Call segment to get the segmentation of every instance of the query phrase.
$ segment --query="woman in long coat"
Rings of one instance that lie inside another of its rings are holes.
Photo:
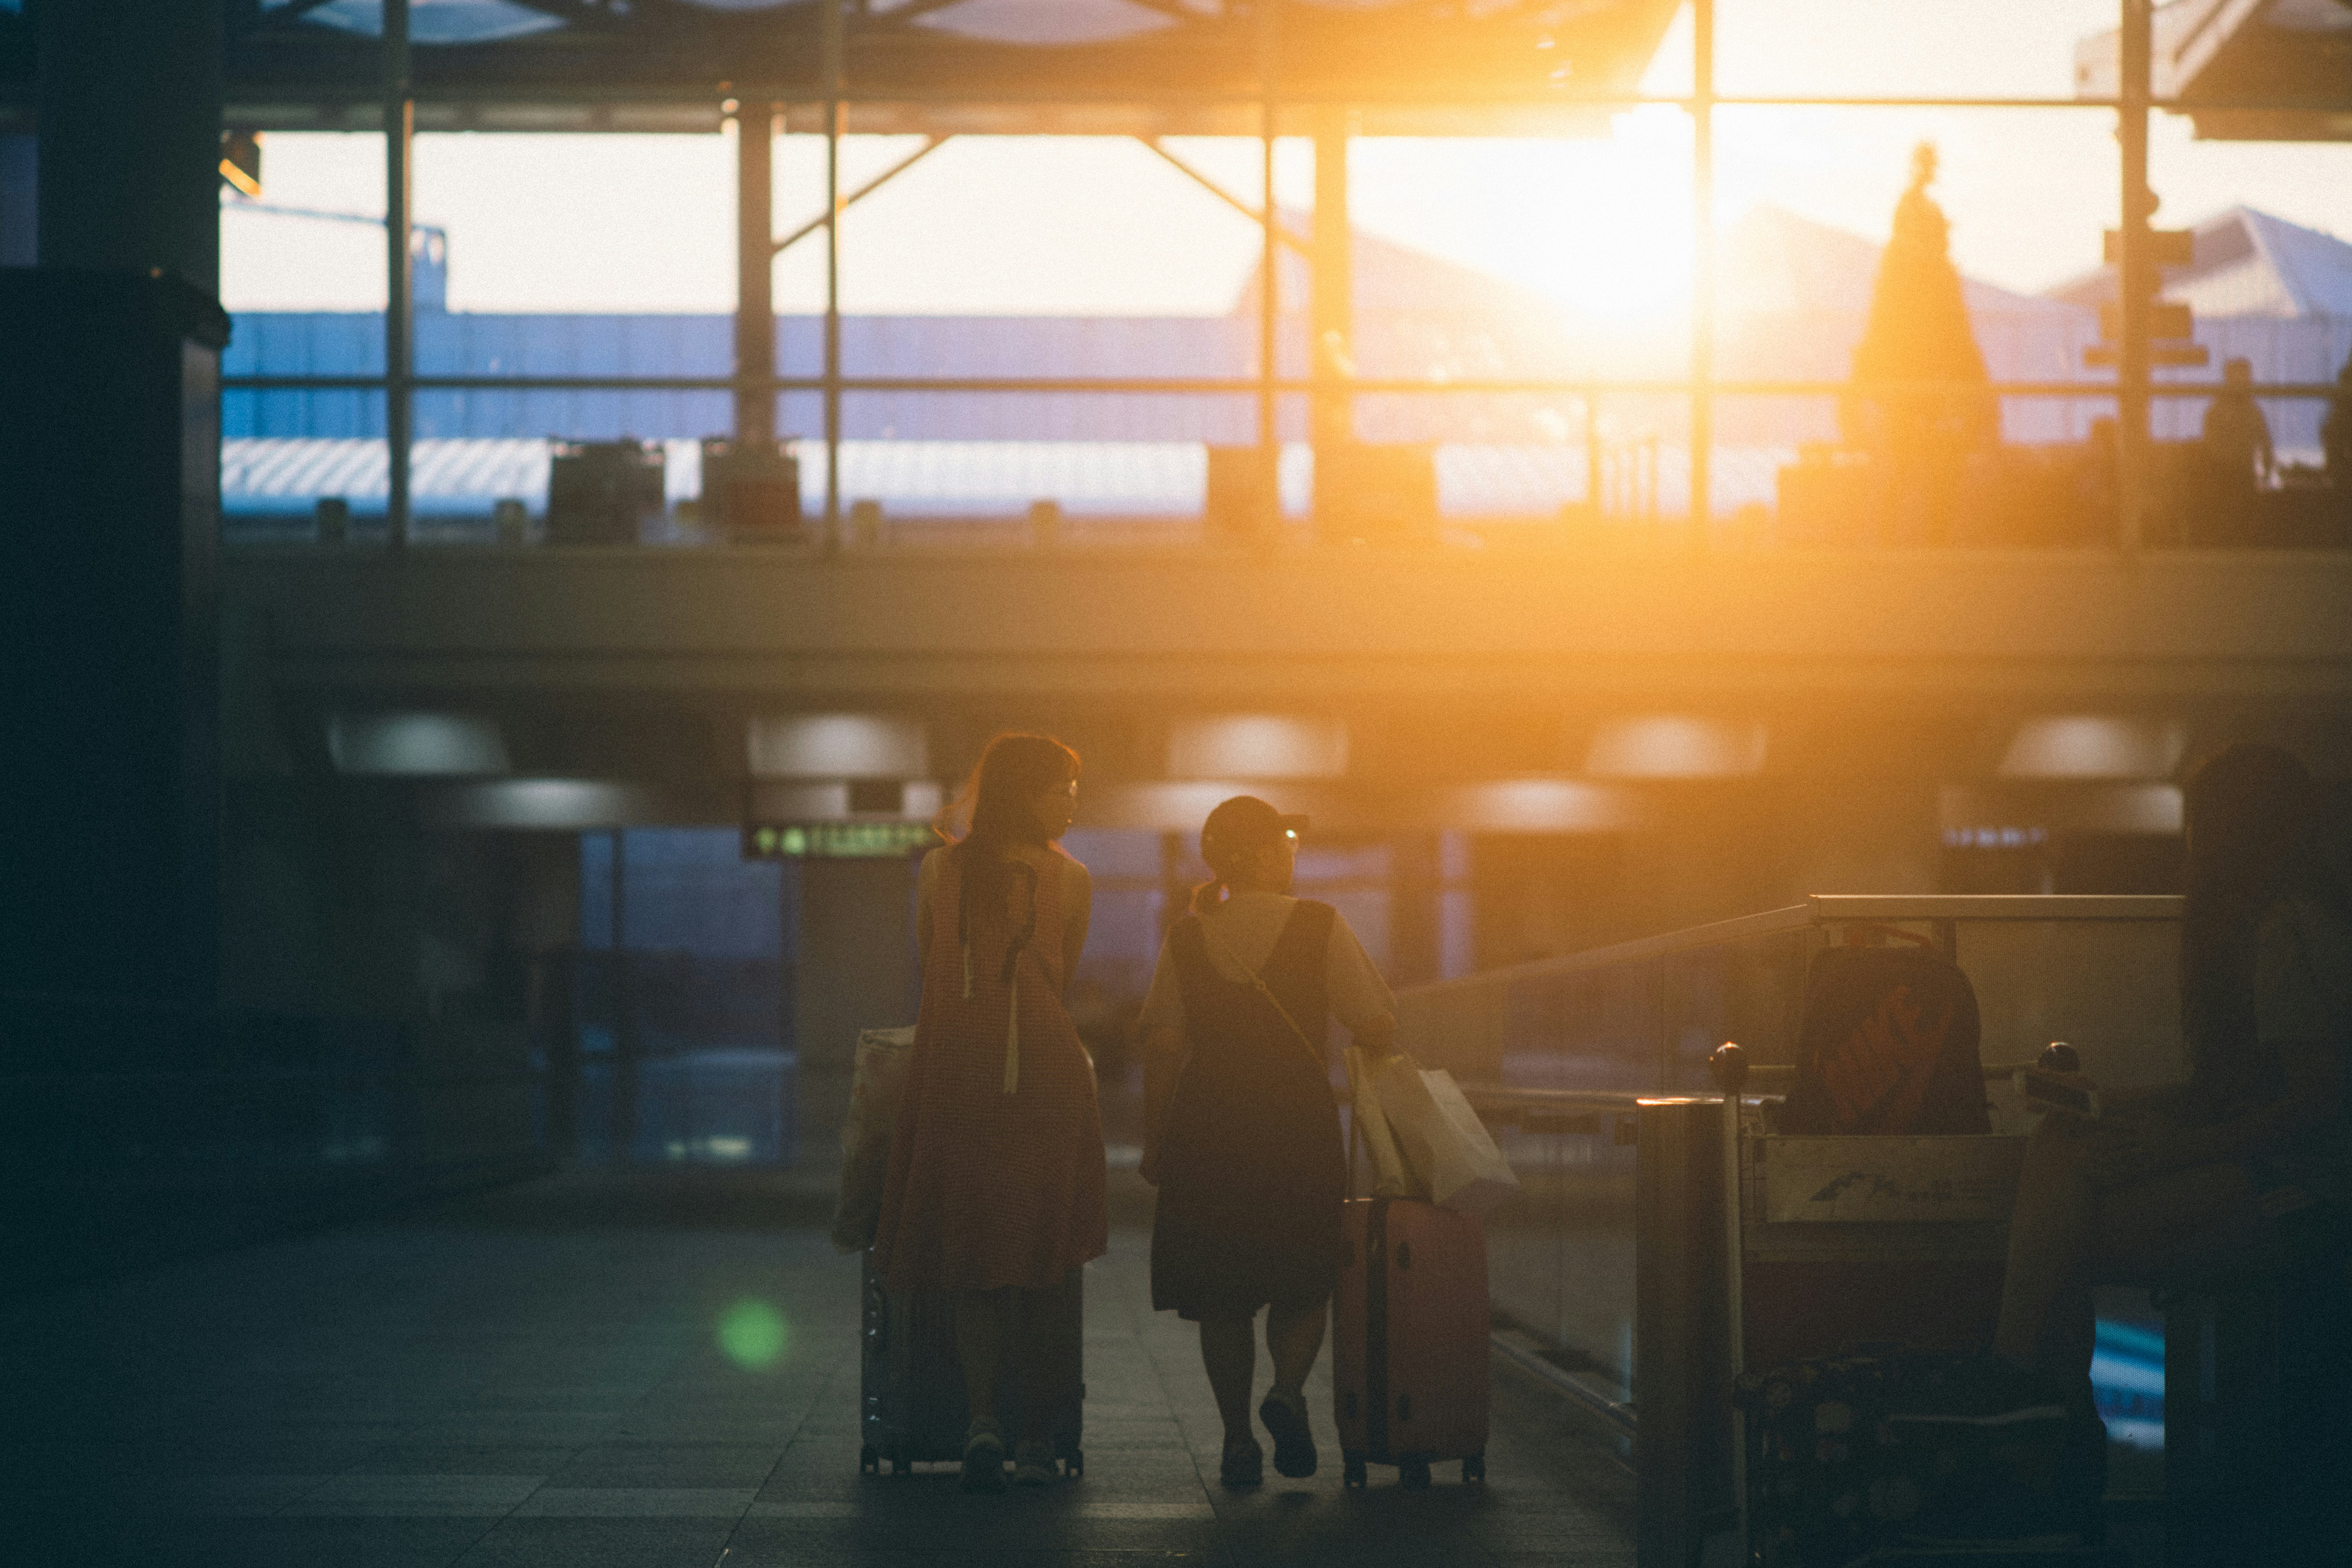
[[[1369,1055],[1388,1053],[1394,1035],[1394,1001],[1355,935],[1332,906],[1289,896],[1303,817],[1283,816],[1256,797],[1238,796],[1217,806],[1202,829],[1202,855],[1214,874],[1166,938],[1141,1018],[1146,1056],[1147,1132],[1143,1173],[1159,1186],[1151,1253],[1153,1306],[1199,1322],[1202,1354],[1225,1429],[1221,1477],[1231,1487],[1257,1484],[1265,1458],[1247,1419],[1255,1371],[1254,1317],[1264,1307],[1275,1382],[1258,1414],[1275,1441],[1275,1468],[1286,1477],[1312,1476],[1318,1463],[1301,1387],[1324,1339],[1327,1303],[1337,1280],[1347,1171],[1325,1047],[1327,1019],[1335,1015]]]
[[[1042,1485],[1053,1479],[1054,1346],[1073,1337],[1066,1322],[1068,1274],[1107,1250],[1105,1152],[1093,1068],[1064,1005],[1064,992],[1084,946],[1091,904],[1087,871],[1055,843],[1072,822],[1079,758],[1048,736],[1013,734],[993,740],[959,805],[970,809],[968,832],[924,858],[918,884],[918,937],[923,979],[910,1078],[896,1130],[874,1253],[888,1289],[959,1291],[956,1330],[971,1414],[964,1454],[964,1486],[976,1490],[1003,1488],[1004,1436],[997,1418],[998,1369],[1015,1335],[1020,1337],[1024,1426],[1013,1456],[1015,1483]]]

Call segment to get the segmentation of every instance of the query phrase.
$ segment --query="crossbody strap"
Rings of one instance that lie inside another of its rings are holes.
[[[1323,1050],[1315,1045],[1257,973],[1246,965],[1202,916],[1196,921],[1204,938],[1214,944],[1223,955],[1247,976],[1250,984],[1281,1018],[1288,1031],[1313,1062],[1319,1077],[1328,1071]]]

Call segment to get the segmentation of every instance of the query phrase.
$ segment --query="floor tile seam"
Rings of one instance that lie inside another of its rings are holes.
[[[722,1542],[717,1562],[723,1563],[760,1497],[775,1479],[792,1452],[807,1436],[810,1421],[837,1381],[845,1374],[852,1360],[858,1361],[862,1384],[862,1358],[845,1358],[835,1363],[830,1373],[812,1394],[803,1407],[790,1436],[758,1486],[753,1489],[751,1500],[730,1525],[726,1540]]]
[[[1184,1431],[1184,1423],[1164,1365],[1158,1355],[1150,1353],[1150,1337],[1145,1331],[1146,1325],[1139,1314],[1137,1299],[1131,1291],[1126,1300],[1126,1311],[1133,1339],[1145,1348],[1154,1378],[1160,1390],[1162,1405],[1175,1419],[1180,1439],[1183,1439],[1185,1452],[1192,1458],[1193,1472],[1201,1487],[1202,1500],[1215,1513],[1215,1500]]]

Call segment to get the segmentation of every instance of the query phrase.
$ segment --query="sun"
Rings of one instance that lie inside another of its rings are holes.
[[[1694,267],[1691,142],[1688,119],[1674,109],[1652,106],[1616,116],[1610,138],[1563,146],[1565,168],[1552,194],[1573,216],[1573,232],[1561,235],[1549,275],[1536,284],[1580,317],[1600,323],[1654,329],[1682,321],[1689,312]]]

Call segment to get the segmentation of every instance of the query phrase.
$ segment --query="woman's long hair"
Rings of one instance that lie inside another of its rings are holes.
[[[2251,1078],[2255,1031],[2253,973],[2256,933],[2264,911],[2280,897],[2291,870],[2293,852],[2309,824],[2315,802],[2314,784],[2299,759],[2274,745],[2239,744],[2210,757],[2195,770],[2186,787],[2184,803],[2189,842],[2180,966],[2182,1026],[2196,1083],[2221,1102],[2269,1089]]]
[[[1081,760],[1076,752],[1048,735],[1010,731],[992,738],[961,791],[933,822],[934,829],[950,841],[960,878],[960,928],[967,932],[985,923],[1003,921],[1013,869],[1006,851],[1016,846],[1042,846],[1048,842],[1044,827],[1037,823],[1032,803],[1037,794],[1066,787],[1080,775]]]

